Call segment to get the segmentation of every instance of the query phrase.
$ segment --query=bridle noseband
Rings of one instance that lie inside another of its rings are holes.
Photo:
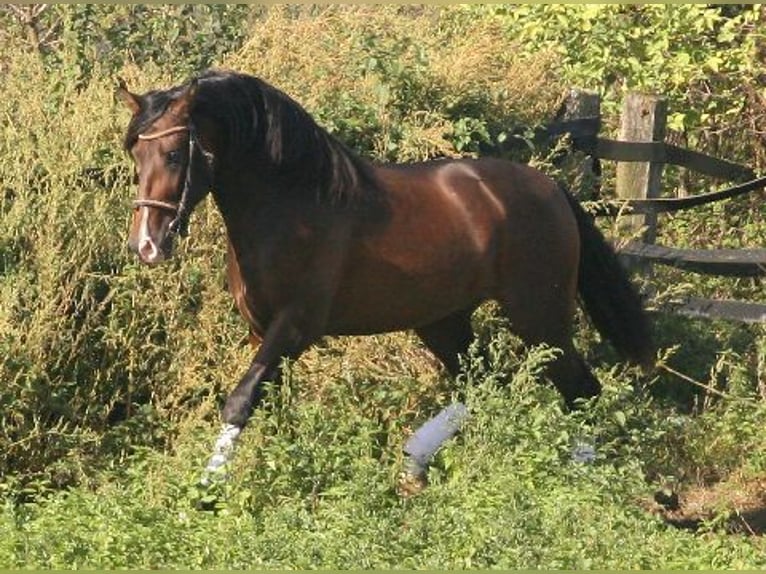
[[[184,182],[181,194],[180,200],[176,203],[152,199],[137,199],[132,202],[134,208],[151,207],[166,210],[174,213],[176,217],[169,223],[168,234],[184,237],[188,236],[188,219],[190,215],[189,200],[191,185],[192,165],[195,147],[199,148],[204,157],[209,158],[210,154],[203,149],[199,143],[193,123],[187,125],[176,126],[150,134],[139,134],[138,139],[145,141],[159,139],[175,133],[185,131],[189,132],[188,158]]]

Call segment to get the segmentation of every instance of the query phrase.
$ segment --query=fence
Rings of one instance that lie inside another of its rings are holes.
[[[766,277],[766,249],[683,249],[655,244],[659,215],[737,197],[766,187],[766,177],[757,177],[751,168],[665,143],[666,103],[663,98],[641,94],[628,94],[623,109],[619,141],[600,137],[600,102],[596,94],[574,90],[554,123],[535,132],[537,138],[548,138],[566,133],[570,134],[574,148],[594,161],[607,160],[617,161],[615,200],[601,203],[595,215],[613,215],[629,213],[624,225],[641,232],[642,238],[619,249],[630,264],[647,271],[654,264],[668,265],[696,273],[734,277]],[[685,301],[667,306],[666,310],[690,316],[727,319],[752,323],[766,323],[766,303],[690,297]],[[687,197],[669,198],[660,196],[662,171],[665,164],[680,166],[702,174],[739,183],[724,190]],[[592,169],[586,164],[582,169]]]

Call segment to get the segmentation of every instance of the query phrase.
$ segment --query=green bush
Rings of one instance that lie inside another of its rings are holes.
[[[563,92],[554,72],[554,62],[548,53],[524,53],[514,40],[503,38],[500,26],[492,18],[469,18],[460,10],[421,9],[416,16],[405,7],[339,7],[324,7],[316,14],[287,8],[270,10],[243,48],[225,60],[225,65],[263,77],[301,102],[320,122],[360,152],[378,159],[404,161],[478,152],[482,144],[496,144],[510,127],[538,123],[551,116]]]
[[[499,15],[509,35],[517,39],[529,51],[554,50],[560,59],[559,71],[563,79],[575,85],[596,90],[604,96],[604,109],[613,127],[626,90],[648,91],[668,97],[670,137],[689,147],[722,157],[762,166],[764,157],[762,143],[756,138],[739,138],[743,131],[750,131],[763,120],[766,109],[763,97],[756,86],[761,85],[764,56],[762,35],[755,32],[766,16],[762,6],[739,6],[735,8],[712,5],[541,5],[484,7],[475,9]]]
[[[39,55],[47,70],[58,79],[53,85],[64,89],[72,85],[84,86],[104,72],[115,73],[128,64],[139,66],[153,63],[162,67],[167,75],[178,80],[214,64],[225,54],[239,47],[247,34],[250,20],[256,18],[259,11],[244,5],[144,5],[54,4],[45,6],[35,5],[0,11],[0,21],[5,25],[0,37],[6,41],[25,44],[27,49]]]
[[[327,381],[333,404],[295,396],[292,386],[270,392],[271,410],[260,412],[245,434],[232,475],[215,513],[192,510],[191,486],[198,476],[201,433],[196,431],[178,439],[174,455],[145,449],[127,458],[117,481],[113,471],[96,477],[103,480],[91,489],[49,492],[35,502],[6,505],[0,512],[0,563],[10,567],[47,568],[471,568],[751,568],[765,565],[759,545],[742,538],[698,537],[682,530],[669,529],[637,503],[649,490],[637,454],[658,443],[670,428],[665,418],[651,416],[651,404],[639,398],[624,377],[601,373],[606,389],[596,422],[563,414],[550,387],[539,384],[538,375],[551,353],[544,348],[513,354],[508,333],[500,330],[492,340],[494,351],[490,368],[468,367],[464,390],[471,414],[463,434],[440,453],[430,473],[431,485],[418,497],[403,500],[396,493],[397,452],[404,435],[402,428],[391,429],[394,440],[381,439],[381,426],[365,414],[366,409],[399,402],[393,392],[383,397],[353,392],[362,379]],[[572,462],[570,452],[576,438],[587,435],[596,439],[600,454],[592,466]]]

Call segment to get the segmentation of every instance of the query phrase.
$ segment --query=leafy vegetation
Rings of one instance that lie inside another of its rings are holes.
[[[111,97],[117,74],[138,91],[177,83],[206,66],[227,66],[260,75],[298,99],[325,126],[369,158],[398,161],[487,152],[516,137],[511,128],[548,122],[571,85],[601,91],[607,130],[613,129],[625,90],[646,88],[669,96],[672,141],[764,169],[764,6],[576,6],[330,7],[7,5],[0,12],[0,331],[0,566],[14,568],[311,568],[315,567],[682,568],[762,568],[762,539],[728,534],[729,517],[743,508],[721,501],[701,515],[696,533],[666,524],[651,495],[660,487],[689,493],[693,488],[761,480],[766,474],[766,450],[759,434],[765,423],[766,332],[765,328],[656,316],[661,368],[649,378],[617,363],[583,320],[578,341],[605,385],[604,397],[578,414],[564,414],[552,389],[537,380],[550,349],[522,350],[488,307],[474,319],[493,360],[487,370],[471,359],[456,386],[437,369],[434,359],[407,333],[356,339],[327,339],[291,366],[285,384],[270,389],[268,407],[254,416],[214,511],[194,511],[195,483],[217,427],[219,405],[250,358],[241,322],[224,287],[223,225],[212,205],[202,205],[194,215],[192,233],[167,266],[145,270],[128,254],[124,244],[132,193],[129,162],[120,147],[127,114]],[[663,219],[663,242],[706,247],[764,245],[762,205],[755,196]],[[461,390],[473,414],[463,433],[437,456],[423,494],[405,499],[396,493],[402,445],[414,428]],[[688,293],[763,300],[763,281],[705,278],[658,270],[659,298]],[[573,464],[570,451],[582,436],[596,441],[599,456],[593,465]],[[510,153],[553,171],[549,156],[525,143]],[[670,173],[668,185],[704,191],[707,181]]]

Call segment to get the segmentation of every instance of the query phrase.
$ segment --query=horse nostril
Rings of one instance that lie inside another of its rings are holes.
[[[154,261],[157,257],[159,252],[153,241],[148,238],[144,238],[140,243],[138,249],[138,253],[141,258],[145,261],[150,262]]]

